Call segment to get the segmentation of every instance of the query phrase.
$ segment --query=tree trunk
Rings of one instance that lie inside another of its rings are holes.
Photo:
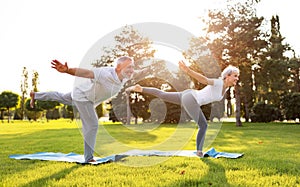
[[[226,111],[227,117],[230,117],[232,114],[232,107],[231,98],[232,100],[230,93],[231,95],[231,88],[229,88],[226,93],[226,101],[227,99]]]
[[[250,108],[249,110],[249,104],[246,97],[245,97],[244,101],[245,111],[245,121],[248,122],[249,122],[249,115],[250,111],[249,113]]]
[[[300,69],[299,69],[295,77],[295,82],[296,90],[294,91],[299,92],[300,92]]]
[[[230,117],[232,114],[232,108],[231,99],[230,99],[228,100],[227,101],[227,108],[226,106],[227,110],[226,108],[227,117]]]
[[[236,106],[236,126],[242,126],[241,117],[241,101],[239,87],[238,85],[235,86],[235,90]]]
[[[130,125],[131,117],[130,103],[130,99],[129,94],[131,93],[126,93],[126,101],[127,111],[127,115],[126,124],[129,125]]]
[[[25,114],[24,110],[25,112],[24,107],[25,109],[24,105],[25,101],[25,97],[23,93],[22,95],[21,102],[21,112],[20,113],[21,117],[20,115],[21,120],[24,120],[24,115],[25,117],[24,113]]]
[[[2,119],[3,121],[4,117],[4,110],[2,108],[1,113],[0,117],[1,115],[0,119]]]
[[[11,108],[7,107],[8,113],[8,123],[10,123],[10,109]]]

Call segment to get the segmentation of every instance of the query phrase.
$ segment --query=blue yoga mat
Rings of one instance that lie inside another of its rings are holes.
[[[86,163],[84,160],[84,156],[79,154],[73,153],[64,154],[64,153],[44,152],[37,152],[39,153],[29,154],[18,154],[10,155],[9,158],[20,160],[35,160],[52,161],[56,161],[73,162],[83,164],[100,164],[112,162],[115,162],[126,156],[118,155],[113,155],[102,158],[98,157],[94,157],[94,158],[96,161],[97,162],[92,162]]]
[[[196,151],[190,150],[172,151],[168,151],[150,150],[131,150],[124,153],[121,153],[121,155],[132,156],[176,156],[195,157],[199,157],[196,155]],[[242,154],[244,153],[234,153],[222,152],[218,152],[214,149],[216,148],[211,148],[206,152],[204,153],[204,157],[221,158],[219,157],[230,158],[238,158],[244,155]]]
[[[95,162],[85,163],[83,155],[78,154],[74,153],[70,153],[66,154],[62,153],[44,152],[40,152],[32,154],[18,154],[10,155],[9,158],[20,160],[37,160],[52,161],[56,161],[73,162],[82,164],[94,164],[94,165],[112,162],[115,162],[125,157],[132,156],[166,156],[170,157],[173,156],[194,157],[198,157],[195,151],[191,150],[171,151],[149,150],[131,150],[126,152],[115,155],[111,155],[103,158],[97,157],[93,158],[97,161]],[[236,153],[218,152],[213,148],[211,148],[211,149],[204,153],[204,157],[221,158],[219,157],[230,158],[238,158],[244,155],[242,154],[244,153]]]

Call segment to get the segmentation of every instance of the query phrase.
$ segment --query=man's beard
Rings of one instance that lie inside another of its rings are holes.
[[[121,73],[123,77],[124,78],[128,79],[132,79],[133,75],[134,74],[127,75],[129,74],[124,73],[126,72],[122,70]]]

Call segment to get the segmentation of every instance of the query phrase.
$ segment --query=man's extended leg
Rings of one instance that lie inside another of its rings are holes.
[[[72,105],[72,101],[71,92],[67,93],[62,93],[54,91],[50,91],[52,92],[31,92],[30,95],[31,98],[30,105],[33,109],[35,100],[50,101],[55,101],[68,105]]]

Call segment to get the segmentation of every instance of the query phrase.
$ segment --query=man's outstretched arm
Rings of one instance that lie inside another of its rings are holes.
[[[81,68],[69,68],[66,61],[65,64],[63,64],[57,60],[52,60],[51,64],[53,65],[51,67],[55,69],[59,72],[62,73],[66,73],[71,75],[85,78],[89,78],[93,79],[94,77],[94,72],[90,70]]]

